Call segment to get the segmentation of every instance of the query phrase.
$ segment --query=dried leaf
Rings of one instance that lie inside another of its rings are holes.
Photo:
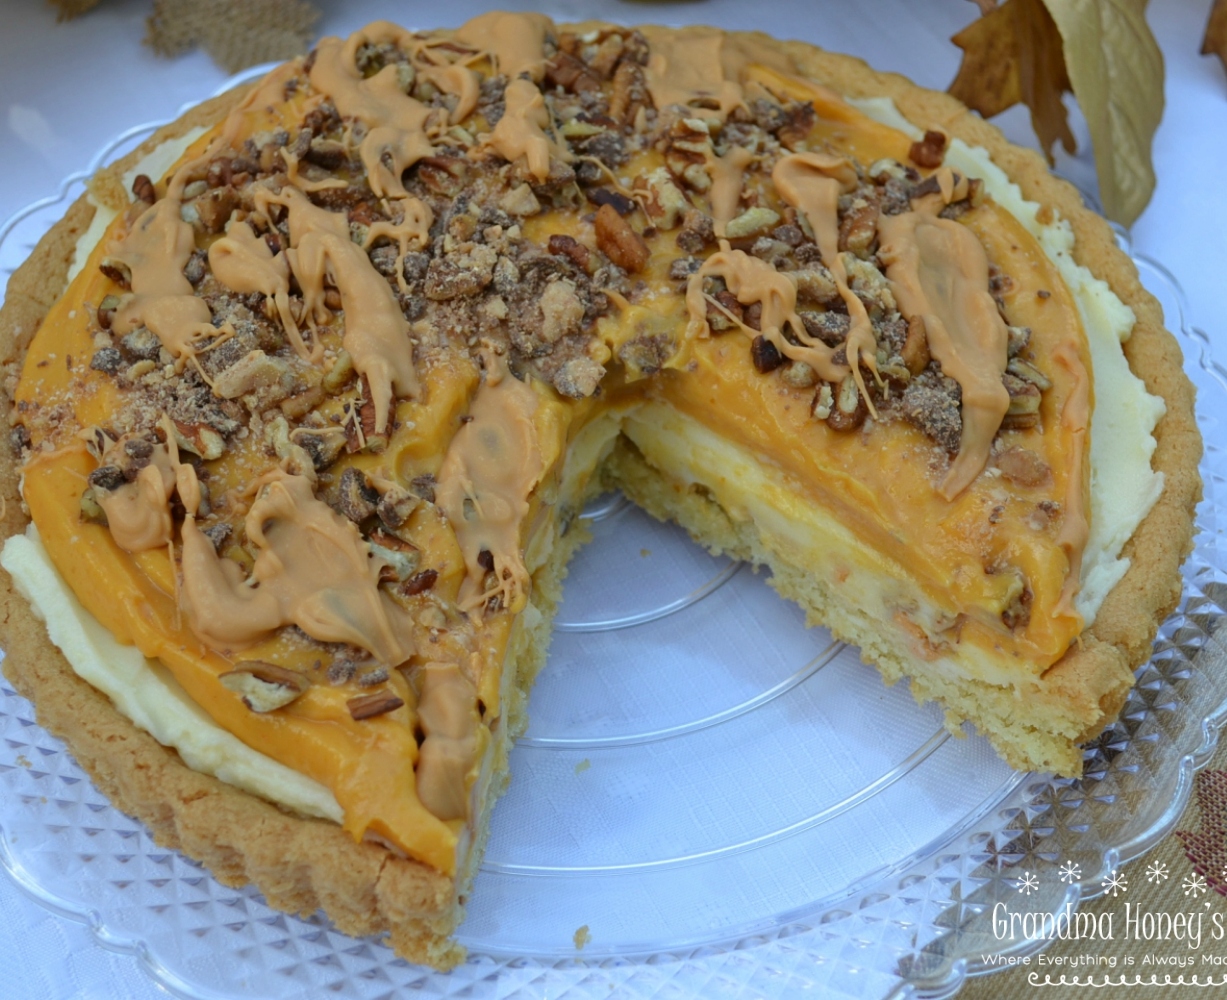
[[[65,21],[73,19],[88,11],[98,4],[101,0],[48,0],[57,11],[57,21]]]
[[[1217,55],[1227,70],[1227,0],[1216,0],[1211,11],[1200,53]]]
[[[1033,126],[1046,155],[1058,139],[1072,153],[1074,143],[1061,97],[1072,89],[1087,120],[1095,153],[1102,202],[1107,216],[1128,226],[1147,204],[1155,184],[1151,155],[1152,140],[1163,110],[1163,59],[1145,20],[1146,0],[1006,0],[952,39],[964,52],[963,63],[949,91],[988,118],[1021,101],[1030,108]]]
[[[153,13],[147,20],[146,43],[161,55],[175,56],[200,44],[228,73],[262,62],[286,60],[306,51],[312,36],[312,30],[319,17],[319,11],[305,0],[155,0]]]
[[[1062,52],[1061,36],[1043,0],[1008,0],[965,28],[951,40],[965,51],[959,72],[948,91],[985,117],[991,117],[1022,101],[1030,108],[1033,127],[1050,162],[1052,145],[1059,140],[1067,151],[1074,152],[1075,144],[1061,95],[1071,89]]]
[[[1101,199],[1106,216],[1128,227],[1147,205],[1156,184],[1151,154],[1154,134],[1163,115],[1164,58],[1145,20],[1146,0],[1044,0],[1060,33],[1068,76],[1088,125],[1095,154]]]

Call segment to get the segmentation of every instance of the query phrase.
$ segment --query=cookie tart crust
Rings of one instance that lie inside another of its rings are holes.
[[[5,546],[5,672],[113,802],[232,885],[254,882],[276,908],[325,913],[347,934],[385,933],[402,956],[445,969],[463,956],[449,936],[458,923],[533,678],[542,666],[566,561],[584,534],[576,512],[604,484],[686,527],[701,544],[771,568],[773,585],[923,699],[940,700],[952,727],[971,720],[1014,766],[1079,773],[1079,745],[1113,720],[1180,588],[1179,564],[1190,548],[1200,443],[1178,347],[1109,230],[1045,165],[948,97],[805,44],[713,30],[556,26],[540,15],[487,14],[454,31],[413,33],[381,21],[190,112],[98,177],[10,280],[0,322],[13,448],[0,450]],[[145,669],[196,716],[182,741],[157,726],[130,722]],[[151,659],[118,681],[86,662],[117,642]]]

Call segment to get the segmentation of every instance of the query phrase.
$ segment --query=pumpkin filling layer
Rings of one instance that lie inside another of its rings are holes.
[[[1027,221],[949,152],[944,134],[904,135],[798,75],[783,55],[709,30],[563,32],[538,15],[485,15],[454,32],[414,33],[380,22],[277,70],[164,170],[131,177],[134,200],[112,220],[32,342],[17,390],[18,434],[27,450],[22,491],[45,550],[90,616],[173,675],[175,685],[223,731],[323,790],[310,809],[450,875],[462,865],[493,743],[505,733],[507,649],[541,561],[524,555],[566,531],[620,427],[652,458],[652,425],[682,427],[654,456],[664,468],[691,426],[772,473],[781,514],[804,532],[811,521],[834,565],[844,550],[882,575],[881,625],[919,663],[940,658],[1001,686],[1037,685],[1083,631],[1090,608],[1079,600],[1095,503],[1090,492],[1092,409],[1100,386],[1083,320],[1098,289],[1074,288]],[[678,477],[722,496],[720,451]],[[1117,558],[1117,548],[1093,548],[1095,572]]]

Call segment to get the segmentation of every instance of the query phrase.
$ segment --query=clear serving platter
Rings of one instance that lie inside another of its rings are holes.
[[[587,512],[593,538],[572,563],[547,667],[533,692],[530,729],[512,754],[512,787],[495,810],[491,840],[459,936],[470,958],[449,974],[407,964],[377,940],[347,938],[320,915],[305,920],[269,909],[256,890],[224,888],[193,862],[154,843],[143,827],[109,805],[58,741],[38,727],[33,706],[0,682],[0,863],[23,891],[58,914],[87,923],[101,946],[133,955],[151,978],[175,996],[314,998],[326,991],[372,1000],[412,989],[437,997],[641,996],[950,996],[994,954],[1038,951],[1043,941],[997,941],[987,914],[1034,875],[1028,910],[1056,912],[1099,894],[1101,879],[1169,833],[1187,802],[1193,772],[1211,758],[1227,708],[1227,677],[1218,630],[1227,594],[1216,521],[1227,462],[1217,443],[1227,404],[1227,370],[1212,359],[1208,337],[1189,322],[1179,284],[1160,264],[1133,253],[1145,284],[1162,302],[1199,392],[1199,420],[1206,442],[1197,547],[1187,565],[1180,609],[1165,623],[1118,723],[1086,748],[1085,776],[1078,781],[1013,772],[980,737],[952,738],[934,706],[917,706],[904,686],[891,687],[823,629],[805,629],[802,615],[748,568],[708,556],[675,527],[659,524],[618,497],[605,497]],[[161,123],[130,129],[101,150],[87,172],[66,179],[59,194],[30,206],[0,227],[0,289],[97,168],[129,151]],[[1078,864],[1081,881],[1061,882],[1058,865]]]

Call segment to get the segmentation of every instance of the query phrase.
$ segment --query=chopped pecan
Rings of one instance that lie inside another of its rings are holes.
[[[211,234],[222,232],[232,213],[239,205],[239,196],[233,187],[226,186],[212,189],[196,199],[194,203],[199,220],[205,232]]]
[[[583,61],[561,50],[545,64],[545,80],[551,87],[560,87],[565,90],[576,93],[599,90],[601,85],[600,80]]]
[[[394,485],[387,488],[380,496],[376,510],[380,520],[385,527],[392,531],[401,527],[420,504],[420,498],[403,487]]]
[[[681,219],[692,207],[681,190],[674,182],[668,169],[660,167],[636,179],[635,189],[644,193],[643,207],[652,224],[660,230],[669,231],[676,227]]]
[[[793,388],[803,389],[812,387],[818,382],[818,377],[813,367],[803,361],[793,361],[784,367],[780,377],[783,382]]]
[[[338,487],[337,503],[340,510],[349,520],[358,523],[375,514],[380,500],[379,492],[370,484],[362,471],[353,467],[348,467],[343,471]]]
[[[696,209],[690,209],[683,218],[683,227],[676,237],[676,242],[679,248],[688,254],[696,254],[700,252],[715,239],[714,221],[708,214]]]
[[[712,294],[706,304],[706,319],[710,330],[714,333],[720,333],[737,327],[739,323],[744,321],[744,308],[733,293],[725,288]]]
[[[236,665],[234,670],[218,675],[223,686],[240,695],[247,708],[254,712],[263,713],[274,711],[289,704],[306,692],[310,685],[308,678],[299,672],[274,664],[261,661],[244,661]]]
[[[827,422],[835,431],[849,431],[860,427],[868,413],[867,403],[857,387],[854,377],[850,374],[845,376],[833,391],[833,402]]]
[[[647,104],[648,94],[642,67],[628,60],[622,60],[614,73],[609,108],[610,116],[620,123],[627,125],[632,123],[639,110]]]
[[[1052,387],[1052,383],[1045,375],[1032,365],[1015,356],[1008,361],[1007,371],[1011,374],[1038,387],[1042,391],[1046,391]]]
[[[925,169],[934,169],[942,165],[947,143],[947,135],[939,130],[927,130],[922,139],[912,143],[909,149],[909,158],[919,166]]]
[[[147,175],[143,174],[138,174],[134,179],[132,186],[132,192],[138,201],[148,205],[153,205],[157,199],[156,191],[153,183]]]
[[[1012,446],[996,456],[995,463],[1004,478],[1017,485],[1025,487],[1035,487],[1049,484],[1052,480],[1052,471],[1048,464],[1036,453],[1020,446]]]
[[[601,206],[595,217],[595,229],[598,248],[614,263],[630,273],[637,273],[645,267],[650,256],[650,250],[641,236],[609,204]]]
[[[412,596],[431,590],[438,579],[438,571],[434,569],[428,569],[417,572],[400,586],[400,592],[408,596]]]
[[[852,253],[862,259],[868,259],[872,254],[877,235],[877,227],[879,212],[878,200],[874,192],[867,197],[856,197],[841,221],[839,235],[839,248]]]
[[[120,298],[111,294],[104,296],[97,309],[96,318],[101,329],[108,331],[111,327],[115,312],[120,306]]]
[[[1007,372],[1003,377],[1003,382],[1009,394],[1009,407],[1001,425],[1002,429],[1012,430],[1032,428],[1038,425],[1042,399],[1039,387],[1032,383],[1019,378]]]
[[[780,222],[780,215],[772,209],[760,206],[749,209],[727,223],[725,229],[725,235],[729,240],[746,239],[766,233],[775,227]]]
[[[361,696],[348,700],[346,704],[351,716],[355,721],[359,721],[375,717],[396,710],[404,705],[404,701],[389,691],[384,691]]]
[[[131,290],[131,270],[125,262],[117,258],[108,256],[103,258],[99,265],[99,269],[107,278],[116,283],[126,290]]]
[[[90,486],[109,492],[119,488],[128,481],[122,468],[116,465],[110,464],[100,466],[91,471],[87,480]]]

